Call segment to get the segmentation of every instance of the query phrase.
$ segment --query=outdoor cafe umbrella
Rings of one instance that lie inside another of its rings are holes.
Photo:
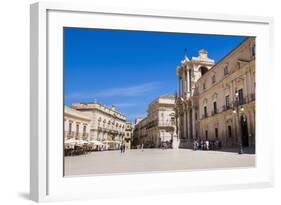
[[[73,139],[67,139],[67,141],[66,139],[64,143],[67,144],[75,145],[78,141],[79,140]]]
[[[96,140],[91,140],[90,143],[96,145],[102,145],[104,144],[100,141]]]
[[[66,148],[73,148],[76,143],[77,145],[78,140],[74,139],[67,139],[67,141],[66,139],[64,143]]]
[[[76,144],[81,146],[82,145],[89,144],[89,142],[84,140],[79,140],[76,142],[78,143]]]

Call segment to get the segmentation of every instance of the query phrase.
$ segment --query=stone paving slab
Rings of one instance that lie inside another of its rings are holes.
[[[115,151],[93,152],[89,154],[77,156],[65,157],[65,176],[82,175],[91,175],[125,173],[151,172],[168,171],[214,169],[246,167],[255,167],[255,154],[246,154],[240,155],[235,152],[213,151],[200,151],[202,150],[195,151],[188,149],[182,149],[174,150],[170,149],[166,150],[158,149],[144,149],[144,151],[138,150],[127,150],[123,155],[119,151]]]

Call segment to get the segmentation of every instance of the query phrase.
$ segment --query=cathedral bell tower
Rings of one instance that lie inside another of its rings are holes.
[[[214,60],[208,58],[208,53],[205,49],[200,49],[198,57],[192,57],[191,61],[187,56],[186,51],[185,54],[184,59],[182,60],[180,65],[177,69],[178,79],[178,96],[182,97],[183,99],[187,99],[195,95],[196,95],[196,84],[197,80],[207,72],[214,64]]]

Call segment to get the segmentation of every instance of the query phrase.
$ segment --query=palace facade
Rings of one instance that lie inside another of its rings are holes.
[[[64,109],[64,139],[67,140],[72,139],[79,140],[83,140],[87,141],[89,140],[90,126],[91,119],[86,115],[85,114],[78,111],[65,106]]]
[[[150,148],[148,147],[154,148],[161,147],[165,143],[171,147],[179,147],[176,145],[179,141],[176,134],[175,106],[175,96],[170,96],[166,95],[159,97],[149,104],[147,112],[147,116],[143,119],[136,122],[134,130],[134,138],[135,144],[139,145],[143,144],[145,148]]]
[[[219,140],[223,146],[236,146],[241,143],[245,146],[255,146],[255,37],[248,37],[216,64],[213,60],[208,57],[208,52],[203,49],[199,51],[199,56],[191,59],[186,56],[177,69],[178,81],[178,87],[176,104],[176,108],[178,132],[180,139],[180,147],[191,147],[194,140],[197,139]]]
[[[73,103],[72,108],[83,113],[85,115],[92,121],[90,121],[89,136],[89,140],[100,141],[101,143],[106,145],[106,149],[118,149],[123,141],[124,136],[125,138],[126,121],[126,117],[121,113],[116,111],[115,107],[108,107],[98,103],[79,103],[74,105]]]

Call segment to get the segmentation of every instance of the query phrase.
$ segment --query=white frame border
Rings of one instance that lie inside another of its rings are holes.
[[[112,14],[147,16],[177,18],[184,18],[206,20],[230,21],[268,24],[271,37],[270,40],[270,50],[273,51],[273,19],[268,17],[247,16],[223,14],[202,13],[179,11],[165,11],[137,9],[113,8],[103,8],[92,5],[64,3],[53,3],[39,2],[31,5],[30,26],[30,93],[30,120],[31,118],[30,128],[30,198],[35,201],[46,201],[62,199],[67,200],[66,198],[50,197],[48,189],[48,183],[49,178],[48,167],[48,142],[47,138],[48,134],[47,92],[48,94],[47,78],[48,74],[47,67],[47,14],[48,10],[74,11],[81,12],[88,12]],[[273,185],[273,159],[270,163],[272,171],[269,181],[247,184],[237,184],[222,186],[207,186],[203,188],[198,187],[182,190],[174,190],[168,193],[192,191],[221,190],[237,188],[267,187]],[[81,196],[81,198],[88,198],[88,196]],[[269,57],[273,56],[270,52]],[[272,65],[272,59],[269,60]],[[270,64],[269,67],[274,68]],[[269,154],[273,157],[273,153]]]

